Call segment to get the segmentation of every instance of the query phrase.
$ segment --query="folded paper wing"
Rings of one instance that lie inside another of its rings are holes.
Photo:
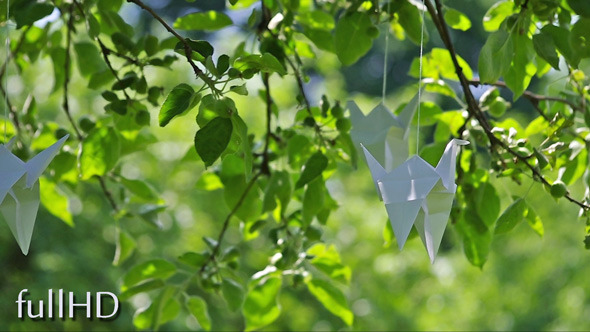
[[[69,136],[65,136],[57,142],[40,153],[26,163],[21,160],[9,151],[13,141],[5,145],[0,146],[0,218],[5,220],[20,247],[23,254],[27,255],[29,250],[31,240],[36,217],[40,202],[39,184],[38,180],[42,173],[56,155]]]
[[[467,141],[453,139],[447,146],[436,168],[432,166],[418,156],[414,156],[393,170],[388,172],[372,155],[363,145],[362,147],[374,181],[377,183],[381,198],[385,204],[390,221],[400,249],[404,246],[412,227],[416,228],[426,248],[432,263],[437,254],[448,219],[457,185],[454,183],[456,158],[458,146],[468,144]]]
[[[388,172],[394,169],[405,161],[408,157],[409,153],[407,141],[411,122],[417,109],[418,103],[418,96],[416,95],[404,108],[399,115],[395,115],[382,104],[377,105],[369,114],[365,115],[353,101],[349,101],[347,105],[350,112],[350,116],[352,127],[350,133],[351,137],[357,149],[361,143]]]

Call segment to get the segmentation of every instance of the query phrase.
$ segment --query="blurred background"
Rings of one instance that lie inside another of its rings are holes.
[[[526,182],[519,186],[504,179],[495,179],[502,197],[502,210],[510,204],[510,195],[528,193],[527,199],[544,222],[545,235],[541,238],[524,223],[506,235],[495,237],[488,261],[481,271],[467,261],[454,227],[448,226],[437,261],[432,266],[420,240],[413,238],[400,253],[395,242],[387,244],[382,235],[387,219],[385,209],[375,194],[369,172],[363,163],[357,171],[343,164],[328,183],[332,195],[341,206],[329,219],[323,241],[337,245],[344,263],[352,268],[352,282],[345,290],[355,317],[354,330],[590,330],[590,255],[581,241],[585,225],[577,219],[578,207],[563,200],[558,203],[537,184]],[[196,161],[192,143],[196,129],[192,120],[174,122],[165,128],[157,127],[158,109],[153,107],[151,131],[159,140],[144,151],[130,155],[119,163],[124,177],[146,179],[161,195],[168,208],[158,216],[164,228],[158,231],[135,219],[121,220],[137,239],[137,252],[123,266],[113,267],[115,225],[109,206],[96,181],[83,184],[68,194],[75,217],[75,228],[70,227],[41,208],[29,255],[23,257],[6,224],[0,225],[0,330],[131,330],[134,310],[145,304],[146,298],[136,297],[122,304],[121,314],[116,320],[105,322],[79,317],[75,320],[18,320],[15,302],[20,291],[26,288],[30,291],[29,299],[45,299],[48,289],[62,289],[82,295],[86,292],[119,291],[122,275],[134,264],[153,257],[175,257],[189,250],[198,251],[205,247],[201,236],[215,236],[228,210],[220,191],[206,192],[197,188],[196,183],[204,169],[202,163]],[[371,52],[351,67],[342,68],[335,55],[317,51],[316,58],[307,60],[310,81],[306,87],[310,100],[316,106],[323,94],[343,102],[352,97],[365,111],[380,102],[383,67],[385,25]],[[325,309],[302,287],[284,286],[280,297],[282,313],[279,319],[265,330],[349,330],[343,323]],[[49,58],[38,61],[19,76],[9,69],[8,90],[20,106],[30,93],[36,97],[40,120],[66,123],[62,110],[60,93],[51,94],[53,75]],[[393,109],[410,98],[409,86],[417,82],[407,74],[411,62],[418,54],[419,46],[391,37],[389,45],[388,84],[386,105]],[[458,52],[473,68],[477,67],[478,52],[487,36],[481,25],[481,18],[494,1],[448,0],[446,4],[466,12],[474,26],[466,32],[452,32]],[[75,118],[85,114],[100,118],[105,103],[98,93],[87,88],[75,69],[71,89],[71,105]],[[205,294],[215,331],[243,329],[243,318],[227,308],[221,296]],[[280,122],[292,123],[297,107],[295,81],[272,77],[273,96],[282,110]],[[224,1],[195,1],[145,1],[165,17],[175,17],[200,8],[223,9]],[[240,245],[243,279],[266,266],[265,239],[260,238]],[[212,34],[191,36],[209,40],[219,52],[231,52],[239,42],[256,38],[239,27],[231,27]],[[254,92],[248,96],[235,98],[238,109],[255,134],[260,135],[264,129],[261,115],[264,105]],[[148,74],[154,85],[170,87],[183,82],[194,82],[189,67],[178,61],[173,72],[150,68]],[[137,29],[161,36],[166,34],[161,27],[134,6],[124,4],[121,15]],[[161,330],[199,329],[197,322],[186,314],[163,326]],[[534,115],[525,103],[517,102],[507,115],[527,121]],[[246,21],[252,9],[227,10],[237,26]],[[442,45],[428,19],[426,28],[432,33],[424,51]],[[534,81],[530,90],[544,92],[548,83],[560,75],[556,74],[543,81]],[[241,236],[235,222],[227,235],[228,243],[239,243]],[[456,109],[454,101],[433,99],[445,110]],[[251,82],[248,89],[256,92],[257,82]],[[194,109],[187,117],[196,116]]]

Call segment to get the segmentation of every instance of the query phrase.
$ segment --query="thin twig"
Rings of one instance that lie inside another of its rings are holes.
[[[566,104],[575,110],[583,111],[583,108],[571,101],[566,99],[555,97],[536,94],[532,92],[528,91],[524,91],[522,95],[526,98],[531,101],[535,101],[539,102],[546,101],[552,101],[561,103]],[[478,80],[479,79],[469,80],[469,84],[474,86],[487,85],[499,87],[503,88],[507,88],[506,82],[499,81],[492,83],[483,83]]]
[[[218,254],[226,232],[229,226],[231,219],[237,212],[240,207],[241,207],[250,191],[253,187],[257,180],[262,174],[262,172],[257,172],[250,180],[247,185],[239,199],[230,212],[226,217],[223,224],[222,229],[217,239],[217,243],[213,250],[207,259],[202,265],[198,273],[203,273],[208,265],[213,262]]]
[[[266,175],[270,175],[269,158],[270,133],[272,132],[271,127],[272,111],[272,107],[273,103],[270,89],[269,78],[269,73],[263,73],[262,77],[265,88],[266,106],[266,129],[265,142],[264,149],[262,154],[263,158],[261,166],[261,172]]]
[[[185,54],[187,61],[193,69],[195,75],[206,83],[213,92],[217,92],[218,90],[215,86],[214,82],[200,69],[196,65],[192,58],[192,49],[190,45],[187,40],[183,37],[174,29],[160,16],[150,7],[146,5],[140,0],[127,0],[127,2],[133,3],[149,13],[153,17],[169,32],[176,37],[179,41],[183,43]]]
[[[71,115],[69,106],[68,89],[70,78],[70,69],[71,57],[70,53],[71,45],[71,33],[73,29],[73,12],[74,6],[70,4],[69,9],[69,17],[67,23],[66,43],[65,56],[64,67],[65,77],[63,85],[64,90],[63,95],[63,103],[62,105],[67,117],[73,128],[78,139],[78,140],[82,141],[83,137]]]
[[[119,211],[118,205],[116,203],[112,194],[108,189],[106,185],[106,182],[103,176],[96,176],[100,184],[101,188],[107,199],[107,200],[115,212]]]
[[[104,44],[98,36],[96,40],[99,45],[100,50],[104,60],[107,66],[117,81],[117,82],[121,82],[117,72],[112,65],[112,64],[109,59],[108,55],[111,54],[111,50],[107,47]],[[127,100],[130,100],[130,97],[125,90],[125,89],[122,90]]]

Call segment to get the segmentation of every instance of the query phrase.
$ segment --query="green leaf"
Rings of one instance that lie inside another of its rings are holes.
[[[252,174],[253,160],[252,149],[250,141],[248,134],[248,128],[246,124],[240,116],[236,114],[231,115],[231,120],[234,130],[234,135],[232,135],[232,140],[239,146],[238,155],[243,158],[244,164],[244,172],[246,180],[250,180]]]
[[[445,19],[451,28],[463,31],[470,29],[472,25],[471,22],[467,16],[461,12],[452,8],[446,7],[446,10],[444,16]]]
[[[53,215],[60,219],[68,225],[74,227],[73,218],[69,208],[69,204],[67,196],[61,191],[55,182],[50,181],[43,177],[39,178],[40,184],[40,199],[47,211]]]
[[[173,275],[176,271],[175,265],[163,259],[153,259],[136,265],[129,270],[124,277],[122,289],[124,291],[130,287],[135,285],[145,280],[152,279],[166,279]]]
[[[567,0],[568,5],[575,11],[575,13],[581,16],[586,17],[590,17],[590,2],[586,0]]]
[[[490,32],[498,30],[506,18],[511,15],[514,11],[514,2],[505,0],[503,1],[497,2],[488,10],[484,16],[483,21],[483,26],[485,30]]]
[[[211,328],[211,319],[207,310],[207,303],[201,297],[195,296],[189,296],[186,301],[186,305],[189,311],[197,320],[203,329],[209,331]]]
[[[551,36],[555,45],[560,53],[564,56],[565,60],[572,66],[576,69],[580,61],[580,56],[572,49],[572,45],[570,43],[570,31],[562,27],[558,27],[550,24],[548,24],[541,29],[541,33],[545,33]]]
[[[513,44],[509,33],[501,29],[500,29],[490,35],[481,50],[478,66],[481,83],[494,83],[503,75],[507,72],[510,67],[513,51]]]
[[[319,242],[306,251],[307,255],[314,256],[311,260],[311,264],[331,278],[331,279],[345,283],[350,283],[351,273],[350,268],[342,264],[340,256],[334,245],[327,245]]]
[[[323,179],[320,177],[316,177],[315,179],[309,182],[306,189],[303,197],[302,208],[302,220],[305,227],[309,226],[314,216],[315,216],[322,210],[324,206],[325,190],[325,185]]]
[[[136,247],[136,242],[129,234],[122,230],[117,231],[119,232],[116,244],[116,250],[113,261],[113,266],[118,266],[128,259],[132,254]]]
[[[153,279],[129,288],[122,292],[118,297],[120,301],[124,301],[128,299],[137,294],[144,293],[157,289],[162,288],[167,284],[161,279]]]
[[[439,80],[440,77],[457,81],[459,80],[449,51],[443,48],[433,48],[431,52],[423,56],[422,77],[426,77],[435,80]],[[473,78],[473,72],[469,65],[464,59],[457,55],[457,60],[465,76],[469,80]],[[419,71],[420,65],[419,58],[414,58],[411,65],[409,74],[417,78],[419,77]]]
[[[243,311],[246,323],[246,331],[258,330],[274,322],[280,315],[281,309],[278,303],[278,297],[282,282],[281,276],[270,276],[255,285],[248,293],[244,302]]]
[[[283,213],[287,206],[291,198],[291,194],[292,190],[291,185],[291,180],[288,172],[284,171],[276,171],[272,173],[272,174],[269,182],[265,190],[263,202],[263,212],[271,211],[275,209],[277,205],[276,200],[278,199],[281,205],[281,213]]]
[[[117,50],[122,53],[127,53],[131,52],[132,53],[136,46],[136,45],[128,35],[119,32],[115,32],[115,33],[111,35],[111,39]]]
[[[227,147],[231,137],[233,126],[231,119],[223,117],[216,117],[208,123],[196,133],[195,140],[195,147],[197,152],[205,164],[206,167],[211,166],[221,155]]]
[[[80,168],[82,179],[87,180],[96,175],[101,177],[114,168],[120,156],[120,141],[119,136],[115,129],[111,127],[102,127],[93,129],[82,143],[82,150],[80,156]]]
[[[498,217],[500,210],[500,200],[495,189],[493,185],[488,182],[480,183],[480,186],[476,192],[475,196],[477,207],[477,212],[479,216],[484,223],[487,227],[491,227],[496,221]]]
[[[203,173],[199,179],[196,184],[196,188],[203,190],[210,191],[218,190],[223,188],[223,184],[219,178],[218,174],[213,173],[205,172],[207,173]]]
[[[63,86],[65,79],[65,60],[66,54],[65,49],[60,47],[56,47],[51,49],[49,53],[52,60],[53,67],[54,73],[54,83],[51,93],[55,92]]]
[[[528,206],[528,212],[526,216],[526,219],[530,227],[541,237],[543,237],[544,233],[544,227],[542,221],[531,206],[529,204]]]
[[[215,11],[211,10],[212,11],[193,13],[177,18],[174,24],[174,28],[186,30],[199,30],[212,31],[221,29],[225,27],[233,24],[231,18],[222,12]]]
[[[468,237],[464,237],[463,241],[464,251],[470,263],[478,267],[482,268],[486,261],[489,253],[490,247],[492,240],[492,236],[491,232],[487,231],[483,233],[475,233]]]
[[[187,84],[182,83],[173,88],[167,97],[159,112],[159,125],[164,128],[173,118],[179,115],[188,110],[192,102],[192,99],[195,93],[192,87]]]
[[[77,57],[77,61],[79,70],[82,76],[88,76],[94,73],[102,71],[106,69],[106,67],[103,58],[102,58],[98,49],[93,43],[87,42],[80,42],[74,44],[74,49],[76,53]]]
[[[24,26],[28,26],[41,19],[51,14],[55,7],[49,3],[45,2],[29,1],[22,1],[19,5],[17,10],[11,9],[11,13],[14,17],[17,24],[16,28],[19,29]],[[2,5],[6,8],[5,1]]]
[[[495,234],[501,234],[506,233],[510,231],[519,223],[524,219],[527,214],[527,205],[524,199],[518,198],[505,210],[499,218],[496,224],[495,230]]]
[[[570,44],[575,53],[581,58],[590,58],[590,18],[580,18],[574,25],[571,29],[570,34]]]
[[[279,61],[276,57],[269,53],[265,53],[261,55],[257,54],[252,54],[245,56],[243,56],[235,60],[234,65],[235,68],[241,71],[248,69],[253,69],[268,73],[276,72],[280,75],[286,75],[286,71],[284,67]]]
[[[174,295],[176,292],[176,288],[172,287],[167,287],[161,291],[160,295],[154,300],[148,308],[141,309],[135,314],[133,322],[136,328],[141,329],[145,329],[149,328],[152,330],[158,330],[158,327],[176,318],[180,312],[180,304]]]
[[[177,259],[182,263],[188,265],[195,268],[201,268],[202,264],[207,261],[208,257],[207,255],[199,253],[193,252],[187,252],[183,254]]]
[[[556,46],[551,35],[550,35],[545,31],[541,31],[541,32],[533,36],[533,45],[536,52],[539,56],[548,62],[551,66],[557,70],[559,70],[559,57],[556,50]]]
[[[304,12],[296,16],[298,22],[306,27],[311,29],[315,29],[327,31],[331,31],[335,26],[335,24],[333,16],[326,12],[321,10],[314,10],[312,11]]]
[[[306,282],[309,291],[323,306],[333,314],[342,319],[348,326],[352,326],[354,318],[352,311],[349,308],[344,294],[336,287],[326,281],[318,279],[312,279]]]
[[[422,17],[419,10],[416,6],[412,4],[408,1],[402,1],[402,5],[398,10],[398,17],[399,23],[403,28],[406,34],[411,41],[418,45],[420,44],[422,35],[422,31],[421,27],[422,23]],[[424,43],[428,42],[428,31],[424,28]]]
[[[208,57],[213,55],[214,49],[212,45],[209,42],[201,40],[192,40],[187,38],[185,39],[192,51],[192,59],[199,61],[204,61]],[[182,55],[182,56],[186,56],[185,45],[183,42],[178,42],[174,48],[175,52]]]
[[[121,176],[120,180],[123,185],[131,192],[137,196],[147,200],[154,200],[158,198],[158,195],[153,191],[155,190],[144,181],[140,180],[133,180],[122,177]]]
[[[504,78],[506,84],[513,93],[513,100],[517,100],[528,87],[532,78],[538,70],[533,60],[535,53],[531,39],[527,35],[513,34],[510,36],[513,40],[512,43],[514,46],[514,55],[512,59],[512,63],[508,71],[505,73]]]
[[[370,34],[369,28],[374,28],[368,13],[356,12],[347,16],[346,16],[339,20],[335,28],[334,43],[336,53],[340,61],[346,66],[353,64],[369,51],[373,43],[373,39],[377,36]]]
[[[327,168],[328,164],[328,159],[319,151],[311,156],[304,166],[300,177],[297,182],[295,187],[296,189],[300,188],[322,174],[323,171]]]
[[[234,311],[238,310],[242,306],[244,299],[244,292],[243,288],[240,284],[233,280],[228,278],[223,278],[221,288],[222,294],[230,309],[230,310]]]

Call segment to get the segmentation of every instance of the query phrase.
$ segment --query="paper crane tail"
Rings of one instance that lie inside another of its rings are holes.
[[[28,254],[38,210],[40,203],[40,188],[38,179],[54,157],[56,156],[68,137],[68,134],[54,144],[41,152],[26,163],[21,160],[8,150],[12,146],[14,139],[10,141],[7,145],[0,146],[0,219],[3,219],[8,225],[20,248],[24,255]]]
[[[4,219],[8,225],[20,248],[24,255],[28,255],[34,227],[39,206],[39,199],[40,193],[39,182],[35,182],[31,188],[25,188],[23,179],[12,188],[0,207],[0,211]]]

